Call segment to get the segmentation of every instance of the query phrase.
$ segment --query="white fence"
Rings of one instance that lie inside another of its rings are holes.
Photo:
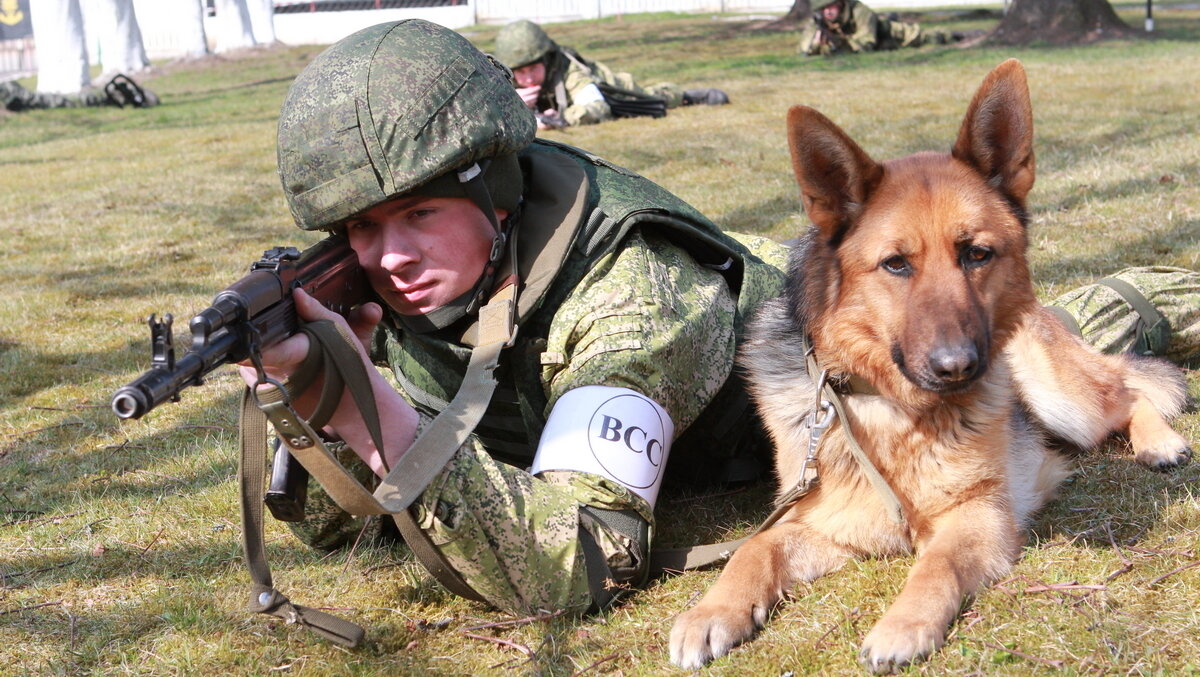
[[[722,12],[783,14],[793,5],[789,0],[473,0],[475,23],[504,23],[519,18],[545,22],[599,18],[624,14],[667,11],[690,12]],[[1004,4],[997,0],[875,0],[869,3],[874,8],[880,10],[944,6],[989,5],[999,7]]]
[[[328,44],[358,29],[380,22],[403,18],[423,18],[454,29],[476,24],[500,24],[521,18],[547,23],[660,11],[757,13],[781,15],[792,6],[791,0],[469,0],[465,5],[445,7],[277,14],[275,20],[277,39],[286,44]],[[988,6],[998,8],[1004,6],[1001,0],[876,0],[870,4],[875,9],[884,10],[946,6]]]
[[[284,44],[329,44],[359,29],[385,21],[407,18],[422,18],[456,29],[475,24],[500,24],[521,18],[546,23],[660,11],[753,13],[780,15],[792,6],[791,0],[468,0],[465,4],[443,7],[278,13],[274,19],[276,38]],[[205,0],[133,0],[147,54],[152,60],[193,56],[197,54],[196,30],[183,15],[194,13],[193,5]],[[36,57],[31,41],[0,46],[0,78],[29,74],[36,70]],[[1003,7],[1002,0],[874,0],[870,5],[878,10],[951,6],[978,6]],[[211,44],[213,17],[204,19]],[[98,63],[98,53],[90,56]]]
[[[687,12],[744,12],[767,11],[778,14],[787,11],[793,3],[779,0],[474,0],[476,23],[504,23],[519,18],[527,18],[534,21],[543,22],[599,18],[627,14],[668,11]]]
[[[500,24],[522,18],[542,23],[600,18],[628,14],[662,11],[697,12],[728,12],[761,11],[781,14],[791,7],[791,2],[784,0],[469,0],[465,5],[438,7],[276,14],[275,21],[277,39],[286,44],[327,44],[360,28],[384,21],[406,18],[422,18],[456,29],[475,24]]]

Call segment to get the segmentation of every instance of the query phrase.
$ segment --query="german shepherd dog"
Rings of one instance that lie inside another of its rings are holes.
[[[925,657],[940,647],[965,598],[1008,572],[1019,554],[1026,525],[1069,473],[1069,462],[1047,445],[1047,436],[1087,449],[1116,433],[1127,434],[1137,461],[1156,470],[1178,466],[1190,460],[1188,442],[1165,423],[1185,404],[1184,380],[1178,368],[1158,360],[1099,354],[1069,333],[1035,298],[1026,259],[1027,225],[1025,202],[1035,175],[1032,114],[1024,69],[1010,59],[989,73],[969,106],[951,153],[925,152],[878,164],[829,119],[809,107],[793,106],[787,119],[793,167],[812,228],[791,253],[787,291],[759,312],[742,355],[756,404],[774,441],[781,496],[801,481],[812,435],[809,423],[817,404],[818,376],[807,363],[817,364],[840,395],[845,415],[818,438],[815,456],[820,482],[735,552],[718,581],[696,606],[678,616],[670,637],[671,661],[684,668],[696,668],[749,639],[796,582],[816,579],[855,557],[918,554],[902,591],[861,643],[860,662],[872,672],[888,672]],[[851,433],[898,501],[900,520],[890,518],[886,490],[877,490],[846,440]]]

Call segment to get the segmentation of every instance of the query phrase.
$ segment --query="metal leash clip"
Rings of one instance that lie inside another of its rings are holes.
[[[819,469],[817,457],[817,450],[821,438],[836,419],[836,410],[830,401],[822,399],[821,395],[827,382],[828,371],[823,369],[816,383],[813,409],[805,416],[804,425],[809,429],[809,440],[807,454],[801,465],[800,474],[800,483],[801,491],[807,492],[819,482]]]

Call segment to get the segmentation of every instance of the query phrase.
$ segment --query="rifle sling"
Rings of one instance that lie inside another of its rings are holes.
[[[650,553],[649,575],[652,579],[665,572],[675,572],[696,569],[728,559],[736,549],[747,541],[749,536],[737,540],[675,548],[654,548]]]
[[[426,440],[422,448],[420,439],[405,453],[397,467],[391,469],[387,478],[405,477],[407,483],[399,488],[400,501],[383,498],[378,488],[373,496],[360,484],[322,444],[304,448],[294,448],[289,444],[291,451],[338,505],[351,514],[390,514],[405,540],[419,560],[444,587],[463,597],[479,601],[484,601],[454,570],[415,522],[410,511],[410,505],[440,471],[466,439],[451,439],[445,435],[430,437],[428,429],[421,439]],[[364,417],[378,450],[383,448],[378,426],[378,415],[363,362],[347,337],[333,332],[321,323],[311,323],[308,327],[316,326],[315,336],[328,358],[340,353],[335,359],[326,359],[326,363],[336,363],[339,367],[325,370],[340,372]],[[434,471],[425,477],[416,476],[411,462],[406,464],[404,459],[413,459]],[[501,344],[483,357],[493,362],[498,355]],[[492,392],[489,388],[482,396],[485,408]],[[466,421],[465,429],[469,434],[477,422]],[[329,394],[328,384],[321,398],[323,403]],[[339,385],[332,399],[336,400],[342,389]],[[430,428],[434,428],[444,416],[439,416]],[[497,307],[489,304],[494,312]]]
[[[290,623],[299,623],[338,644],[354,648],[362,639],[365,633],[360,626],[318,610],[294,604],[274,588],[266,557],[263,533],[263,502],[266,459],[265,449],[266,419],[255,402],[249,388],[245,388],[242,400],[240,432],[241,452],[239,472],[243,549],[252,580],[249,608],[252,612],[272,614]]]
[[[496,385],[494,374],[502,350],[510,344],[515,334],[516,275],[510,275],[479,314],[479,341],[473,351],[463,383],[449,407],[439,415],[393,467],[372,496],[331,454],[313,425],[303,419],[290,407],[291,395],[273,383],[244,393],[241,426],[241,481],[244,551],[253,582],[250,609],[300,623],[339,644],[355,647],[365,634],[359,626],[334,616],[295,605],[273,588],[263,542],[262,498],[264,489],[266,423],[268,419],[288,449],[340,507],[353,515],[390,514],[418,559],[440,583],[458,595],[480,601],[481,597],[457,574],[413,519],[408,507],[442,469],[482,418]],[[331,323],[309,323],[304,330],[319,350],[310,350],[310,357],[286,390],[300,392],[312,382],[317,367],[308,363],[317,359],[324,363],[326,382],[313,421],[323,425],[334,409],[343,387],[351,392],[378,450],[384,450],[375,403],[366,368],[352,342],[357,339],[344,335]],[[506,262],[512,271],[512,256]]]

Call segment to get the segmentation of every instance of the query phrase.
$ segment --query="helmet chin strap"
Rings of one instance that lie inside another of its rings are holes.
[[[443,329],[468,316],[476,314],[481,306],[487,302],[488,295],[494,285],[496,272],[505,254],[508,241],[508,233],[497,218],[490,194],[482,178],[490,161],[485,159],[457,172],[458,180],[462,184],[467,197],[478,206],[493,227],[495,235],[492,241],[489,259],[473,288],[446,304],[422,315],[398,315],[405,328],[416,333],[425,333]],[[515,214],[510,214],[504,223],[510,224],[515,223]]]

